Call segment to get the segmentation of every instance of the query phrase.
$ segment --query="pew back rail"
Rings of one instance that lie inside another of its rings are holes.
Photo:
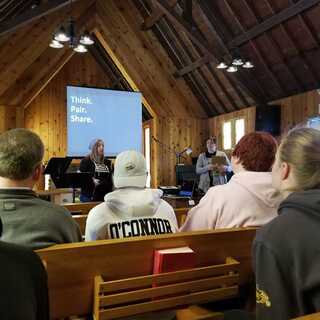
[[[67,317],[73,315],[84,315],[92,313],[93,307],[94,278],[100,275],[106,281],[110,281],[150,275],[153,273],[154,250],[188,246],[196,253],[196,267],[205,267],[223,263],[227,257],[232,257],[240,262],[239,269],[239,284],[246,284],[254,279],[251,264],[251,245],[257,229],[251,228],[242,229],[234,229],[171,234],[144,237],[96,241],[92,242],[57,245],[36,251],[40,258],[46,262],[47,267],[50,304],[50,315],[52,319]]]
[[[162,310],[192,304],[202,303],[235,297],[238,293],[239,273],[239,262],[228,256],[224,264],[210,266],[154,275],[150,275],[119,280],[111,281],[104,281],[101,276],[95,276],[94,311],[94,320],[100,320],[113,319],[135,315],[140,313],[144,313]]]

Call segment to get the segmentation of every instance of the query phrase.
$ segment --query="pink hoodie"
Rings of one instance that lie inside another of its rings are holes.
[[[188,216],[184,224],[180,229],[180,231],[204,230],[209,229],[260,226],[265,224],[277,216],[277,209],[282,199],[280,195],[271,185],[271,173],[267,172],[251,172],[248,171],[235,174],[227,184],[217,186],[210,188],[199,204],[188,212]]]

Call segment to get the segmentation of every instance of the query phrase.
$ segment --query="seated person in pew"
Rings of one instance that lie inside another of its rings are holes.
[[[282,193],[285,199],[279,206],[277,217],[258,231],[254,243],[254,255],[256,279],[257,319],[277,319],[285,320],[320,311],[320,258],[319,253],[320,231],[320,131],[309,128],[300,128],[292,131],[284,138],[279,147],[272,170],[272,182],[274,187]]]
[[[190,210],[185,222],[179,231],[191,231],[224,228],[230,228],[256,226],[260,226],[265,224],[276,217],[278,206],[282,198],[279,193],[271,186],[271,167],[274,161],[277,144],[275,140],[269,133],[258,132],[248,134],[241,138],[233,150],[231,161],[234,174],[230,181],[226,184],[210,188],[199,204]]]
[[[13,244],[7,243],[0,241],[0,259],[1,263],[0,282],[0,289],[2,293],[0,301],[0,320],[19,320],[23,319],[34,320],[49,320],[49,304],[48,299],[47,276],[45,269],[37,254],[24,247]],[[0,236],[2,232],[2,224],[0,219]]]
[[[85,239],[87,241],[102,239],[109,239],[161,234],[168,233],[174,233],[178,229],[176,217],[173,209],[167,202],[161,199],[162,191],[153,189],[146,188],[147,174],[146,163],[145,159],[141,153],[134,151],[126,151],[119,154],[115,160],[114,171],[114,186],[118,189],[107,194],[104,199],[105,201],[92,209],[89,213],[86,224]]]
[[[81,234],[78,226],[66,209],[62,207],[40,199],[32,189],[42,174],[42,162],[44,151],[44,146],[39,136],[29,130],[23,129],[14,129],[0,134],[0,218],[2,219],[3,227],[2,241],[11,242],[24,245],[33,249],[37,249],[60,243],[75,242],[81,241]]]

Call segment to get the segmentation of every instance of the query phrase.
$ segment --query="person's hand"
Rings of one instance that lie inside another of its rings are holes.
[[[216,164],[208,164],[207,166],[207,170],[210,171],[217,170],[217,168],[218,168]]]
[[[227,166],[223,165],[220,165],[218,169],[219,173],[222,175],[224,175],[225,174],[227,170]]]
[[[97,186],[100,182],[98,179],[94,178],[92,178],[95,186]]]

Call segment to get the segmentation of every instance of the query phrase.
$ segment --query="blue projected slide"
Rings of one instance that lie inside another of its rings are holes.
[[[105,156],[114,156],[123,151],[131,149],[141,151],[142,141],[142,109],[141,94],[137,92],[130,92],[90,88],[67,86],[67,156],[85,156],[90,152],[89,145],[92,140],[98,138],[103,140],[105,144]]]

